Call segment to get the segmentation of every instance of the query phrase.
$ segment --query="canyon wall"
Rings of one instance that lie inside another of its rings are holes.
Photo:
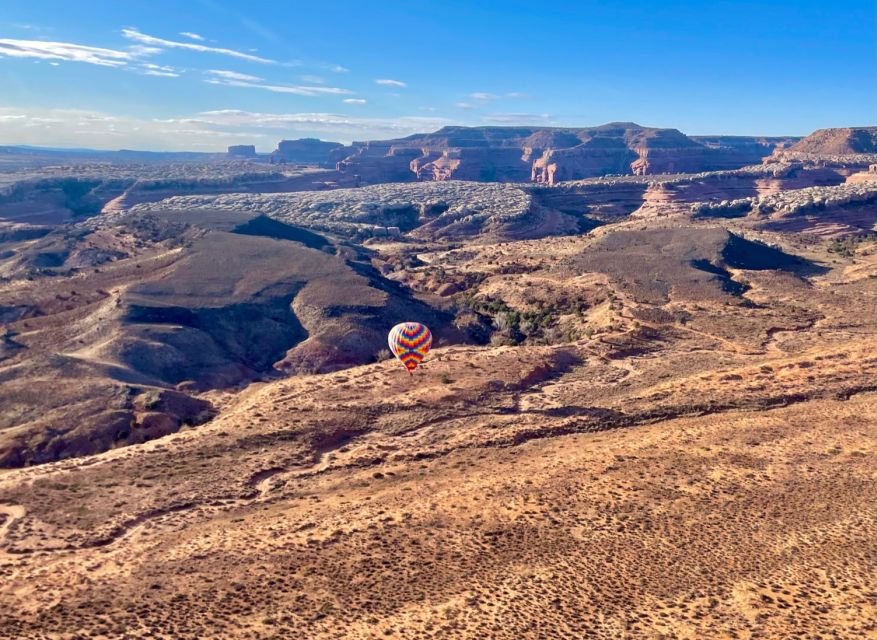
[[[321,141],[315,138],[303,138],[296,140],[284,140],[279,143],[277,149],[270,155],[269,162],[281,164],[287,163],[302,164],[311,164],[323,166],[331,163],[330,155],[332,151],[344,146],[336,142]]]
[[[453,179],[481,181],[554,183],[609,174],[628,175],[645,175],[731,169],[760,162],[777,148],[791,144],[796,139],[723,136],[692,138],[676,130],[645,127],[632,123],[611,123],[590,128],[488,127],[445,127],[431,134],[417,134],[396,140],[356,142],[349,146],[332,149],[329,155],[341,172],[356,175],[363,184],[394,181],[437,181]]]

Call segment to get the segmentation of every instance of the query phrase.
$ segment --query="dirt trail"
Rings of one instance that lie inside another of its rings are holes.
[[[136,182],[126,189],[123,193],[107,202],[103,207],[101,211],[102,214],[112,214],[124,212],[127,208],[127,199],[131,191],[139,184]]]
[[[25,507],[18,505],[10,505],[0,504],[0,514],[3,518],[0,522],[0,554],[5,555],[9,555],[3,549],[6,536],[12,525],[17,521],[23,518],[25,514]]]

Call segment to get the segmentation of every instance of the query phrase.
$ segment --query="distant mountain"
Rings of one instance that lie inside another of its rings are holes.
[[[340,143],[324,141],[314,138],[304,138],[295,140],[281,140],[276,151],[272,152],[269,159],[271,163],[278,163],[313,164],[323,166],[335,164],[331,159],[333,153],[345,146]]]
[[[5,145],[0,147],[0,153],[64,153],[87,154],[100,154],[107,153],[106,151],[84,148],[45,147],[41,146],[25,145]]]
[[[225,158],[227,154],[221,153],[213,153],[185,151],[176,152],[172,151],[149,151],[122,149],[113,151],[82,148],[64,148],[23,145],[2,145],[0,149],[0,154],[9,155],[19,155],[31,157],[46,157],[60,159],[81,159],[91,161],[98,160],[126,162],[138,161],[143,162],[166,161],[207,161]]]
[[[399,181],[460,179],[482,181],[553,183],[609,174],[641,175],[736,168],[761,161],[778,147],[786,146],[798,139],[733,136],[712,136],[692,138],[675,129],[645,127],[629,122],[615,122],[600,126],[585,128],[518,127],[445,127],[435,132],[391,140],[360,142],[331,151],[330,158],[336,160],[339,171],[358,175],[364,183]]]

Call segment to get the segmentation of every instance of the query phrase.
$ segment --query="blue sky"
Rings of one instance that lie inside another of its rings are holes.
[[[253,143],[266,152],[280,139],[307,136],[343,141],[396,137],[445,125],[524,124],[584,127],[617,120],[678,129],[690,134],[801,135],[823,127],[873,124],[875,108],[875,6],[873,0],[708,2],[651,1],[601,2],[486,2],[446,0],[439,2],[254,2],[211,0],[141,1],[3,0],[0,15],[0,143],[107,148],[221,150],[228,144]]]

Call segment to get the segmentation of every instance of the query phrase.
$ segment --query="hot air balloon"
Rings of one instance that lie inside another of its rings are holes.
[[[410,373],[421,363],[431,347],[432,337],[430,330],[423,324],[416,322],[406,322],[395,325],[390,331],[388,337],[388,343],[391,351]]]

